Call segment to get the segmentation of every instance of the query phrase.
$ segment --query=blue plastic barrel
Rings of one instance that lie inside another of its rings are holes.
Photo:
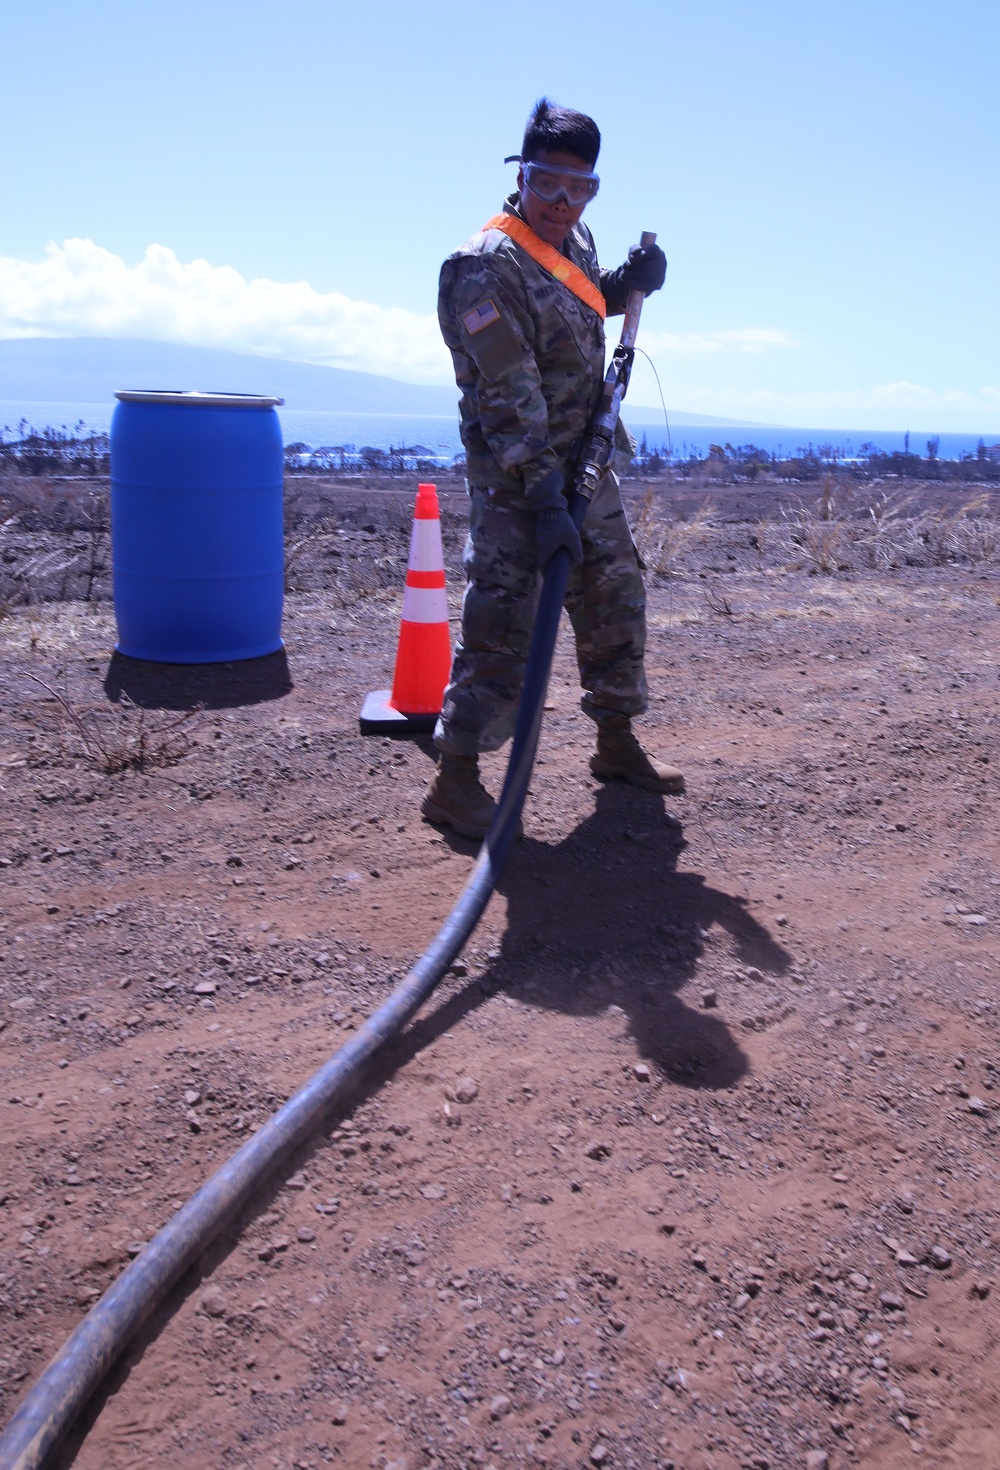
[[[119,633],[118,652],[135,658],[185,664],[248,659],[280,650],[284,573],[283,538],[283,445],[276,398],[241,395],[131,391],[118,393],[111,429],[111,505],[114,603]]]

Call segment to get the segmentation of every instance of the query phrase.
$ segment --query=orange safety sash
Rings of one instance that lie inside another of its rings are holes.
[[[570,261],[554,247],[544,241],[519,217],[509,213],[503,213],[488,220],[482,229],[497,229],[507,234],[538,264],[594,311],[604,321],[607,309],[605,299],[600,290],[581,269]]]

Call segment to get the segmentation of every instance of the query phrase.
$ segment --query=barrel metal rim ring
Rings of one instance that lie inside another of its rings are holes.
[[[204,392],[196,390],[120,390],[113,395],[118,401],[130,403],[151,403],[184,406],[225,407],[240,407],[260,409],[282,406],[285,401],[282,397],[248,394]]]

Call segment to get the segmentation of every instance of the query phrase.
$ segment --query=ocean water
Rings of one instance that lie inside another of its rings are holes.
[[[882,452],[902,451],[906,444],[906,431],[807,429],[781,426],[754,428],[721,425],[701,426],[678,425],[668,427],[647,408],[628,413],[627,404],[624,417],[636,438],[662,454],[671,449],[675,458],[685,459],[692,453],[704,458],[712,444],[737,447],[752,445],[783,457],[811,449],[825,458],[847,460],[858,457],[863,446],[870,444]],[[296,410],[285,406],[278,410],[286,444],[303,444],[313,450],[325,447],[364,448],[419,447],[444,465],[462,451],[457,418]],[[95,432],[108,432],[115,404],[0,401],[0,428],[7,439],[19,437],[18,425],[23,421],[33,428],[75,429],[78,425]],[[940,433],[938,455],[945,460],[975,452],[980,439],[991,445],[1000,440],[1000,434]],[[924,457],[933,431],[909,433],[909,451]]]

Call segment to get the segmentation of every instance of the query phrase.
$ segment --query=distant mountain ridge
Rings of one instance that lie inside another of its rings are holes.
[[[459,395],[454,387],[414,384],[363,372],[216,349],[153,341],[98,338],[38,338],[0,340],[0,400],[73,403],[107,403],[121,389],[190,389],[271,395],[284,398],[289,408],[307,411],[455,417]],[[724,425],[728,427],[766,427],[747,421],[671,411],[670,425]],[[650,406],[632,405],[626,409],[626,421],[638,426],[662,423],[662,411]]]
[[[92,338],[31,338],[0,341],[0,399],[92,403],[106,402],[122,389],[179,389],[271,395],[284,398],[290,407],[307,410],[454,416],[457,408],[457,389],[406,383],[372,374],[222,350],[151,341]]]

